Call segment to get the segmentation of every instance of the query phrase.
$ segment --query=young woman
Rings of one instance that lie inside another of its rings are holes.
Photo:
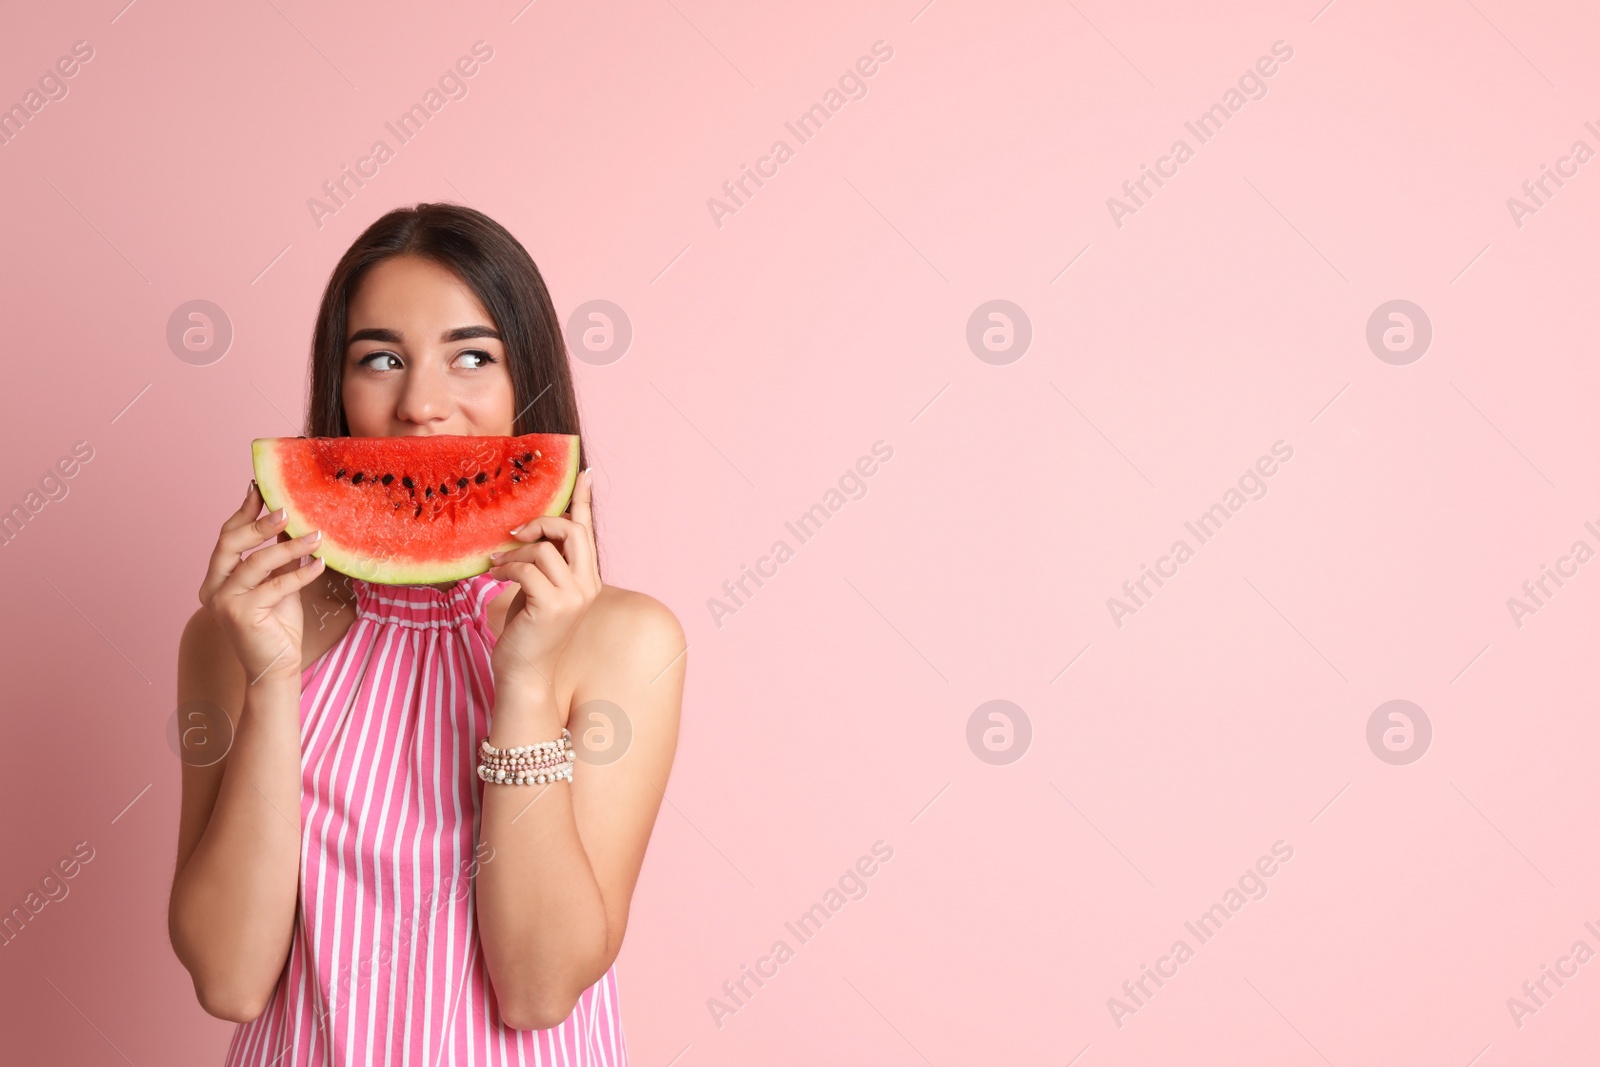
[[[594,535],[591,471],[583,471],[566,516],[533,519],[488,573],[452,583],[389,587],[333,574],[314,559],[316,532],[288,540],[281,513],[265,514],[255,482],[222,528],[178,652],[179,706],[213,709],[207,728],[225,757],[186,760],[168,931],[206,1012],[238,1023],[226,1066],[403,1063],[612,1065],[627,1063],[615,970],[631,899],[675,753],[686,660],[685,636],[676,617],[653,597],[602,583]],[[506,229],[470,208],[423,203],[379,218],[340,260],[324,293],[312,348],[307,436],[496,435],[581,431],[562,332],[539,269]],[[480,780],[480,749],[558,742],[569,725],[576,755],[571,775],[538,785]]]

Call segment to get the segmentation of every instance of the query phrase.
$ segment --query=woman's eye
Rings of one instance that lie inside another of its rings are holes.
[[[379,371],[395,369],[400,365],[399,357],[391,352],[379,351],[368,354],[359,361],[360,365]],[[491,354],[480,350],[469,350],[458,355],[458,359],[475,360],[478,362],[466,364],[468,369],[480,369],[497,361]],[[385,361],[394,361],[386,364]]]

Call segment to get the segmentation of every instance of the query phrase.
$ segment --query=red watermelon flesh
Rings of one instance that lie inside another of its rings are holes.
[[[446,582],[483,573],[491,567],[490,554],[517,545],[509,530],[535,517],[564,513],[578,475],[579,439],[576,434],[533,434],[518,436],[415,435],[376,437],[263,438],[252,441],[255,476],[267,509],[285,508],[291,538],[319,529],[322,537],[314,553],[335,571],[371,582],[400,585]]]

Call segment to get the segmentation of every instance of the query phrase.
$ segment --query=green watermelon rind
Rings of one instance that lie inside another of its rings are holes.
[[[440,562],[400,563],[393,561],[374,561],[372,554],[357,547],[337,544],[325,535],[311,555],[322,559],[329,569],[375,584],[396,585],[433,584],[469,578],[488,571],[493,565],[488,553]],[[257,485],[268,513],[286,506],[286,530],[291,539],[309,533],[312,529],[285,500],[280,487],[283,482],[278,452],[273,443],[280,438],[260,438],[252,441],[252,459]],[[561,515],[566,509],[576,484],[581,441],[573,434],[566,462],[567,477],[562,487],[554,496],[544,515]],[[507,551],[523,543],[510,536],[509,531],[505,541],[490,551]]]

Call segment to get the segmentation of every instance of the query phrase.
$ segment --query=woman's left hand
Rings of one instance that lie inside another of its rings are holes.
[[[512,533],[523,545],[492,556],[491,577],[512,581],[521,586],[507,610],[506,622],[490,658],[497,690],[552,688],[555,666],[574,630],[601,590],[591,516],[592,476],[588,469],[579,474],[566,515],[534,518]]]

